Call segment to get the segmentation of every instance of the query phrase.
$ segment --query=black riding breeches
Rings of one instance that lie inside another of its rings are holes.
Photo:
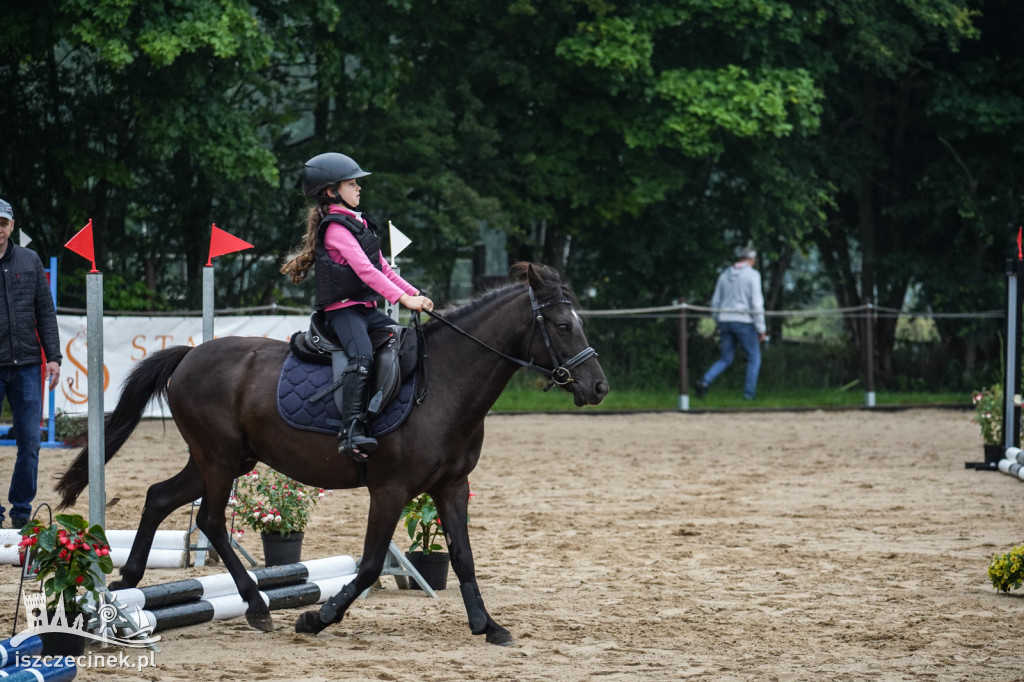
[[[360,305],[347,307],[326,312],[325,319],[327,323],[336,335],[349,358],[362,357],[373,358],[373,349],[370,339],[370,331],[396,324],[394,320],[376,308],[372,308]]]

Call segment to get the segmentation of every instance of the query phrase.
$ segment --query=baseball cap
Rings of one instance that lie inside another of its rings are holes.
[[[743,260],[756,258],[757,252],[755,248],[750,245],[745,246],[737,248],[736,251],[736,259]]]
[[[14,219],[12,207],[9,203],[2,199],[0,199],[0,218]]]

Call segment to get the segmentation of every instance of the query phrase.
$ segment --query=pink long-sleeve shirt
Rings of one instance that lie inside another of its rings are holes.
[[[377,269],[366,256],[355,237],[346,227],[332,222],[325,231],[324,242],[326,251],[334,261],[342,265],[350,265],[363,282],[391,303],[396,303],[403,293],[415,296],[420,292],[406,281],[391,268],[382,254],[378,253],[382,270]],[[327,305],[324,310],[333,310],[354,305],[376,306],[375,302],[356,301],[348,300]],[[331,206],[330,212],[346,214],[367,225],[360,212],[352,211],[335,204]]]

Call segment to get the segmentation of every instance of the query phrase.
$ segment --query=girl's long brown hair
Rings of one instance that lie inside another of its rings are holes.
[[[292,282],[296,284],[301,283],[306,277],[315,262],[316,235],[322,216],[320,205],[314,205],[309,208],[306,218],[306,230],[299,248],[298,252],[294,255],[281,267],[280,272],[290,276]]]

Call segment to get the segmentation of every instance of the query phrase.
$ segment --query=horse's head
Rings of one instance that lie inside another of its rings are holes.
[[[551,370],[551,382],[572,393],[576,406],[595,405],[601,402],[609,391],[608,381],[597,359],[597,353],[590,347],[583,330],[581,319],[572,306],[574,298],[570,290],[561,280],[556,270],[547,266],[520,262],[512,267],[511,275],[529,286],[533,311],[534,325],[540,329],[531,331],[530,353],[536,364]]]

